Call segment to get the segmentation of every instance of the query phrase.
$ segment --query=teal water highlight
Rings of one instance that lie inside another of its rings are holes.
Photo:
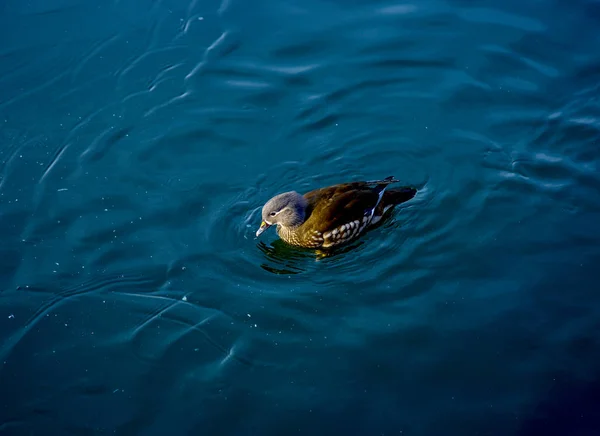
[[[338,433],[424,435],[585,435],[599,431],[600,371],[600,304],[596,271],[600,256],[600,186],[598,140],[600,131],[598,2],[428,1],[413,4],[384,1],[164,1],[117,0],[106,2],[56,1],[4,2],[0,7],[0,377],[0,434],[180,434],[325,434]],[[275,194],[293,189],[302,192],[339,182],[377,179],[391,175],[419,190],[415,198],[396,209],[391,220],[334,257],[316,261],[312,252],[286,246],[270,231],[255,239],[262,205]]]

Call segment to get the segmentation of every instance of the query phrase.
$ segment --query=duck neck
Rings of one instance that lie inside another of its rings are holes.
[[[285,226],[278,224],[277,228],[277,232],[280,237],[285,241],[291,243],[296,243],[300,242],[296,231],[299,226]]]

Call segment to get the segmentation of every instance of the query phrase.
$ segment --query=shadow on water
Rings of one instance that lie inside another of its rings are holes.
[[[272,244],[268,245],[261,241],[258,243],[257,247],[272,264],[262,263],[261,268],[274,274],[301,274],[309,271],[309,265],[315,265],[315,262],[331,261],[340,256],[354,251],[363,245],[365,241],[359,240],[335,249],[323,251],[292,246],[277,238]]]
[[[257,244],[257,248],[264,254],[265,258],[271,262],[271,264],[261,263],[261,268],[274,274],[300,274],[307,271],[299,265],[304,262],[310,261],[312,251],[305,249],[293,247],[278,239],[269,245],[262,241]]]
[[[531,414],[525,421],[519,431],[517,436],[535,436],[539,435],[554,436],[568,435],[573,436],[588,436],[597,435],[600,427],[600,377],[590,382],[584,382],[564,379],[559,381],[551,388],[546,397],[537,404]]]

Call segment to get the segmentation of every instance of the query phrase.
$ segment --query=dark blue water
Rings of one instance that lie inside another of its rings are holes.
[[[573,436],[600,434],[600,150],[600,3],[596,1],[426,1],[407,3],[367,0],[340,1],[4,0],[0,10],[0,435],[286,435],[291,434]],[[416,197],[395,211],[393,219],[344,252],[317,262],[311,253],[286,247],[271,230],[255,240],[262,204],[277,193],[391,175],[420,189]]]

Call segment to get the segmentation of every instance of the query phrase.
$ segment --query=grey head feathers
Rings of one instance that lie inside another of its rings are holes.
[[[301,195],[295,191],[291,191],[277,195],[272,198],[263,206],[262,213],[262,220],[269,225],[274,225],[278,224],[284,227],[296,227],[304,223],[307,204],[307,200]]]

